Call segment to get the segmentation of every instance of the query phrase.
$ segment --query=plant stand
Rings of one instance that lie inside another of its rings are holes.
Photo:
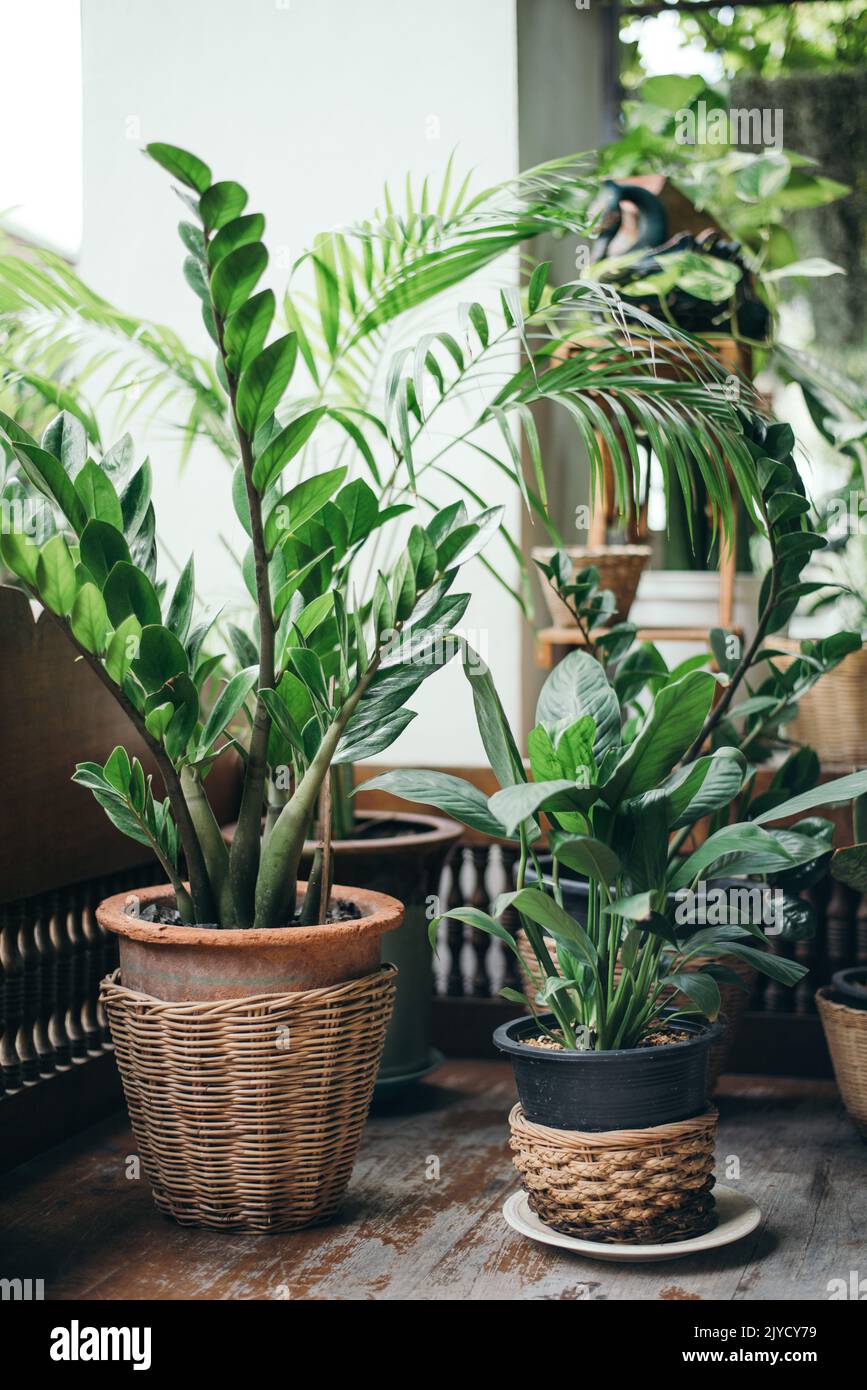
[[[640,1130],[622,1130],[594,1133],[553,1129],[527,1121],[519,1104],[510,1113],[512,1159],[528,1194],[530,1208],[547,1226],[566,1234],[603,1243],[666,1244],[711,1230],[716,1220],[712,1191],[717,1112],[713,1107],[695,1118]]]
[[[289,1231],[326,1220],[335,1213],[348,1185],[369,1107],[394,998],[396,969],[385,965],[363,978],[308,991],[206,1002],[174,1003],[124,988],[117,972],[103,980],[101,999],[107,1012],[125,1096],[142,1163],[158,1208],[181,1224],[249,1232]]]
[[[591,506],[587,548],[605,547],[609,528],[618,519],[624,521],[628,545],[646,544],[648,538],[646,503],[636,509],[630,500],[626,515],[618,518],[614,470],[609,445],[603,432],[596,428],[595,433],[602,464]],[[719,626],[743,639],[743,632],[733,623],[737,541],[734,529],[727,547],[721,550],[719,569]],[[536,664],[548,670],[562,660],[570,648],[584,645],[579,630],[556,623],[537,632]],[[751,350],[726,336],[701,337],[701,345],[732,378],[750,379],[752,375]],[[699,354],[684,348],[676,341],[661,338],[653,346],[659,356],[655,373],[661,378],[676,380],[689,376],[689,366],[701,364]],[[675,641],[707,645],[711,629],[679,625],[654,627],[637,632],[638,642]],[[598,339],[591,338],[566,344],[562,354],[563,361],[597,347]],[[607,413],[610,430],[622,439],[619,420],[602,398],[599,407]],[[631,355],[630,344],[624,339],[624,360]],[[737,498],[736,484],[731,480],[732,498]],[[733,524],[738,519],[734,509]]]
[[[816,1001],[832,1060],[836,1082],[847,1111],[863,1139],[867,1140],[867,1009],[853,1008],[835,1001],[832,990],[824,986],[816,992]]]

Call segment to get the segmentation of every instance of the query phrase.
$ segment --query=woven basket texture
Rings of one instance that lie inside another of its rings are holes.
[[[601,588],[613,591],[616,601],[616,610],[610,621],[625,621],[635,598],[640,578],[651,557],[651,547],[640,545],[606,546],[568,547],[568,553],[573,562],[573,574],[592,565],[597,569]],[[577,625],[574,616],[552,585],[543,576],[543,591],[553,626],[574,629]],[[552,548],[535,548],[532,555],[548,562],[555,552]]]
[[[834,1000],[830,988],[826,987],[817,991],[816,1000],[833,1064],[836,1082],[847,1110],[863,1139],[867,1140],[867,1010],[851,1008]]]
[[[557,1130],[528,1122],[519,1104],[510,1113],[512,1157],[533,1211],[546,1225],[566,1234],[607,1243],[665,1244],[712,1230],[716,1220],[712,1191],[717,1112],[713,1107],[694,1119],[643,1129],[593,1133]]]
[[[791,736],[815,750],[823,767],[845,769],[863,768],[867,763],[867,709],[865,705],[865,687],[867,683],[867,647],[850,654],[799,700],[796,718],[789,727]],[[782,658],[778,663],[782,668],[786,663]]]
[[[724,1036],[710,1048],[708,1064],[708,1091],[712,1092],[725,1068],[725,1064],[734,1039],[734,1031],[748,1004],[757,975],[754,967],[731,956],[717,958],[715,963],[726,966],[737,974],[746,988],[740,988],[733,983],[723,982],[719,984],[721,1004],[720,1012],[728,1024]],[[519,931],[516,936],[519,958],[518,966],[524,992],[532,1001],[538,988],[539,967],[529,941],[524,931]],[[706,958],[696,957],[683,968],[696,971],[709,962]],[[557,963],[555,944],[549,939],[545,939],[553,962]],[[619,966],[617,966],[615,979],[619,978]]]
[[[284,1232],[326,1220],[334,1214],[348,1185],[371,1099],[395,992],[396,968],[387,964],[365,978],[311,991],[205,1003],[172,1003],[123,988],[117,971],[103,981],[101,991],[139,1153],[158,1208],[180,1223],[223,1230]]]

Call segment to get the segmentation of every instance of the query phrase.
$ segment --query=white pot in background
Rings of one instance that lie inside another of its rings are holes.
[[[658,628],[681,627],[707,629],[721,626],[719,604],[720,578],[716,571],[681,571],[648,569],[642,574],[629,617],[639,628]],[[734,583],[733,625],[742,629],[747,644],[755,633],[758,601],[762,581],[761,576],[750,574],[737,574]],[[665,639],[656,643],[669,668],[692,655],[707,649],[705,643]]]

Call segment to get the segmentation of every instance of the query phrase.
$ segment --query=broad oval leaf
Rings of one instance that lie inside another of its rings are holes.
[[[83,504],[89,518],[103,521],[119,530],[123,530],[123,518],[120,500],[110,480],[94,461],[90,458],[76,475],[74,482],[75,489]]]
[[[211,278],[211,291],[215,307],[224,321],[246,303],[267,265],[268,255],[262,242],[253,242],[239,247],[224,257],[216,267]]]
[[[312,435],[317,423],[326,412],[325,408],[319,407],[301,414],[289,423],[270,442],[256,460],[253,471],[253,482],[259,492],[264,493],[286,465],[300,450]]]
[[[107,523],[95,519],[89,521],[82,534],[80,545],[80,560],[99,586],[104,586],[108,576],[115,564],[123,562],[131,563],[130,552],[126,541],[119,530]]]
[[[252,360],[241,376],[237,392],[236,407],[239,421],[248,436],[252,437],[258,427],[273,413],[280,401],[292,375],[297,355],[297,339],[295,333],[289,333],[270,344]]]
[[[209,230],[217,232],[228,223],[239,217],[247,203],[248,195],[245,189],[237,182],[230,180],[224,180],[210,185],[199,199],[199,210],[203,223]]]
[[[224,328],[224,344],[233,370],[237,377],[261,350],[265,342],[276,308],[274,294],[269,288],[255,295],[235,311],[228,319]]]
[[[152,584],[143,571],[132,564],[121,561],[114,565],[103,588],[103,595],[110,618],[116,626],[129,616],[134,615],[143,628],[151,624],[161,625],[161,614],[159,600]]]
[[[183,149],[166,143],[152,142],[145,146],[145,152],[173,176],[201,195],[211,184],[211,170],[201,159]]]
[[[70,617],[70,623],[73,635],[80,644],[93,654],[102,655],[110,628],[107,611],[102,595],[96,585],[88,582],[83,585],[75,596]]]
[[[606,750],[620,742],[620,710],[619,703],[600,663],[587,653],[576,651],[568,654],[554,669],[545,681],[536,709],[536,720],[545,726],[552,736],[587,716],[593,719],[595,727],[593,751],[597,764]]]
[[[36,570],[36,582],[40,598],[51,611],[64,617],[70,613],[76,596],[76,585],[75,566],[65,539],[59,535],[55,535],[40,549]]]
[[[188,660],[186,652],[176,636],[164,626],[153,624],[142,627],[138,656],[132,664],[132,672],[148,692],[159,690],[174,677],[181,673],[188,674]]]

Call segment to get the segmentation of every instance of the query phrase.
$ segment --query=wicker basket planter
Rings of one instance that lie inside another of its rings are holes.
[[[712,1092],[723,1072],[735,1038],[735,1031],[747,1007],[757,975],[754,967],[733,957],[718,958],[717,963],[726,966],[736,973],[744,985],[743,990],[732,983],[720,982],[721,1014],[727,1024],[725,1036],[711,1047],[708,1065],[708,1091]],[[538,988],[538,964],[525,933],[519,930],[516,940],[520,958],[518,966],[524,992],[532,1000]],[[697,970],[708,962],[699,957],[687,963],[686,969]],[[547,944],[549,952],[556,964],[556,946],[549,938]]]
[[[850,1007],[836,1001],[831,990],[825,987],[817,991],[816,1000],[833,1064],[836,1082],[846,1108],[863,1139],[867,1140],[867,1009]]]
[[[601,588],[612,590],[617,601],[617,608],[611,622],[625,621],[635,597],[641,575],[651,556],[651,547],[642,545],[600,546],[570,546],[564,548],[573,562],[573,573],[593,565],[598,570]],[[576,628],[575,618],[547,580],[543,580],[543,590],[553,626],[563,628]],[[532,550],[532,558],[548,562],[556,552],[554,548],[538,547]]]
[[[374,1087],[395,990],[396,968],[385,964],[360,979],[308,991],[208,1002],[171,1002],[122,987],[119,971],[104,980],[101,991],[139,1153],[158,1208],[181,1224],[249,1232],[284,1232],[323,1221],[334,1215],[348,1185]]]
[[[867,767],[867,705],[864,694],[867,683],[867,647],[849,654],[799,701],[797,716],[789,727],[790,736],[814,749],[823,767],[847,769]],[[780,667],[786,666],[785,659],[780,659]]]
[[[512,1157],[534,1213],[551,1228],[576,1237],[608,1243],[664,1244],[704,1233],[715,1225],[713,1158],[718,1113],[712,1108],[692,1119],[641,1129],[591,1133],[553,1129],[528,1122],[519,1104],[510,1113]]]
[[[396,899],[368,890],[334,887],[331,900],[352,900],[363,916],[318,926],[244,930],[163,924],[130,914],[130,896],[139,913],[152,904],[173,905],[172,889],[164,885],[106,899],[96,911],[100,924],[120,937],[120,971],[103,981],[101,993],[141,1159],[159,1208],[182,1224],[255,1232],[291,1230],[330,1218],[346,1190],[372,1095],[394,999],[396,968],[380,964],[380,937],[400,925],[404,909]]]

